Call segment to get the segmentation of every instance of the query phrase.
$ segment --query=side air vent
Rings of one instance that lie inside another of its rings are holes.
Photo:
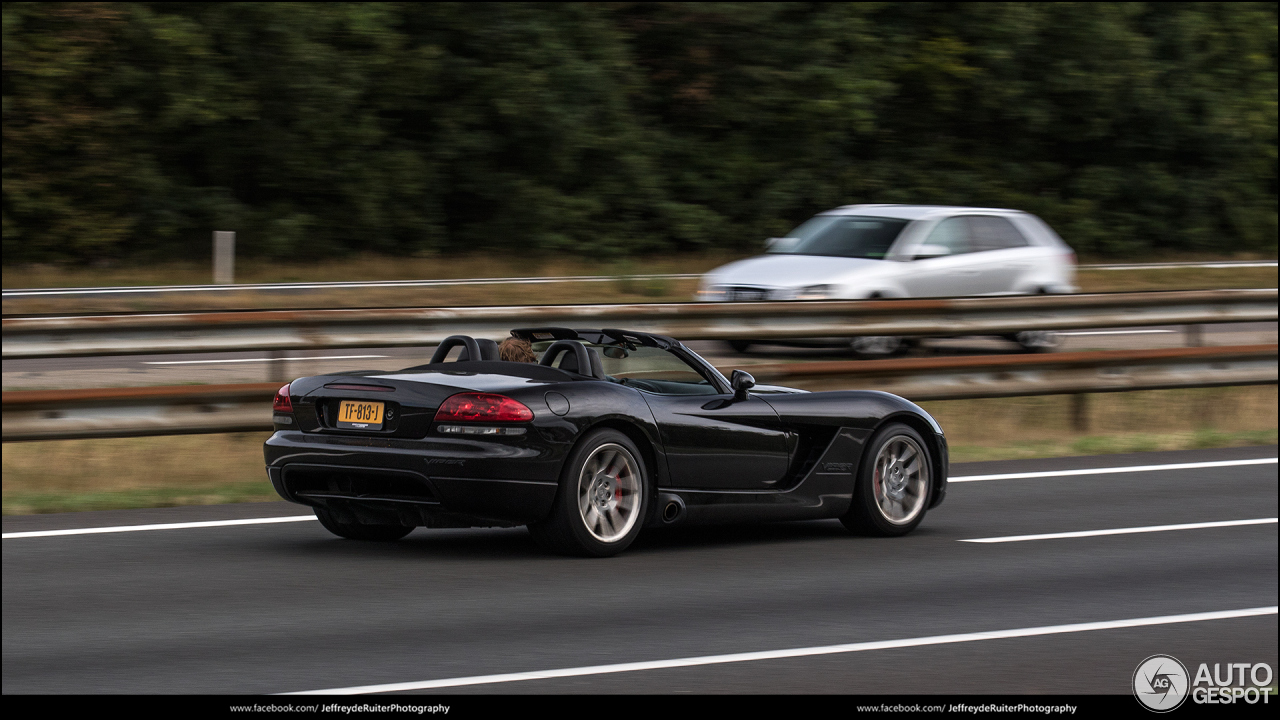
[[[792,485],[804,479],[815,466],[825,453],[839,429],[832,427],[814,427],[804,429],[800,434],[799,446],[795,455],[796,461],[791,471],[788,484]]]

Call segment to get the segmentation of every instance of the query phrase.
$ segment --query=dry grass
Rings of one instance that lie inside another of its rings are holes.
[[[13,443],[3,445],[3,511],[5,515],[137,507],[153,507],[278,500],[265,474],[262,444],[270,433],[223,434]]]
[[[1275,268],[1172,268],[1168,269],[1126,270],[1079,270],[1077,282],[1082,292],[1130,292],[1164,290],[1184,290],[1246,288],[1272,288],[1277,286],[1277,272]]]
[[[1041,396],[995,399],[922,402],[947,432],[953,462],[1200,448],[1275,443],[1277,423],[1277,386],[1162,390],[1086,395],[1086,431],[1072,429],[1072,396]]]
[[[400,307],[458,307],[496,305],[646,303],[655,302],[687,302],[693,298],[697,281],[660,279],[647,280],[620,278],[612,281],[566,283],[456,286],[437,288],[381,288],[296,291],[234,291],[211,294],[176,293],[154,298],[120,296],[86,299],[42,299],[5,300],[2,307],[5,314],[178,311],[229,310],[284,308]]]
[[[494,254],[425,258],[398,258],[370,255],[297,264],[251,259],[237,260],[235,280],[239,283],[308,282],[483,278],[682,273],[701,273],[749,254],[720,252],[627,259],[614,261],[570,256],[531,257],[508,254]],[[3,270],[3,288],[76,287],[206,284],[211,282],[211,267],[208,261],[105,267],[100,268],[50,265],[5,266]]]
[[[702,273],[742,256],[724,253],[707,253],[694,255],[677,255],[602,263],[573,258],[469,257],[396,259],[372,256],[294,266],[248,259],[239,265],[237,279],[240,283],[607,275],[618,278],[607,282],[575,282],[529,285],[494,285],[435,288],[385,288],[318,291],[275,291],[166,294],[158,297],[125,296],[102,299],[32,299],[4,301],[3,313],[7,314],[166,311],[232,309],[352,307],[405,307],[655,302],[682,302],[692,299],[696,280],[632,279],[634,275]],[[75,268],[52,266],[4,267],[3,280],[5,288],[130,286],[209,283],[207,263],[171,263],[145,267]],[[1276,286],[1276,272],[1273,268],[1187,269],[1124,271],[1081,270],[1077,280],[1083,292],[1269,287]]]
[[[463,278],[542,277],[605,275],[617,277],[613,281],[536,284],[460,286],[437,288],[381,288],[320,291],[275,291],[166,294],[160,297],[133,297],[4,300],[4,314],[166,311],[265,308],[403,307],[660,302],[682,302],[692,299],[697,280],[635,279],[635,275],[702,273],[739,257],[721,252],[595,263],[580,258],[456,257],[447,259],[363,257],[301,265],[276,264],[250,260],[237,267],[238,283],[456,279]],[[54,266],[5,267],[3,274],[5,288],[206,284],[210,281],[207,264],[173,263],[150,267],[106,268],[65,268]]]
[[[953,462],[1270,444],[1277,440],[1277,394],[1275,385],[1258,387],[1152,391],[1089,395],[1090,430],[1080,433],[1071,428],[1070,397],[1062,396],[929,402],[924,404],[948,433]],[[3,514],[25,514],[105,509],[277,500],[263,469],[262,443],[267,433],[234,434],[15,443],[3,445]]]

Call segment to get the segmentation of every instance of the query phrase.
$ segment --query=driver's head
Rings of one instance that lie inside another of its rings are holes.
[[[501,360],[515,362],[537,362],[537,357],[528,341],[514,337],[510,337],[499,343],[499,355]]]

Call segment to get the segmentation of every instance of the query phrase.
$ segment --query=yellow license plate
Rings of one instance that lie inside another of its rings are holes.
[[[374,430],[382,428],[384,403],[380,402],[348,400],[343,400],[340,404],[337,419],[337,427],[344,429]]]

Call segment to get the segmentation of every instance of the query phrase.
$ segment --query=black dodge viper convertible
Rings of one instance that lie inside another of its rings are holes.
[[[281,388],[274,401],[274,434],[265,442],[266,467],[275,489],[286,500],[311,506],[324,527],[344,538],[391,541],[418,527],[528,526],[537,542],[557,552],[607,557],[628,547],[643,527],[691,523],[838,518],[852,531],[888,537],[908,533],[944,498],[948,466],[946,441],[939,425],[920,407],[895,395],[871,391],[811,392],[756,384],[749,374],[735,369],[730,380],[676,339],[618,329],[587,330],[550,327],[511,331],[542,353],[539,364],[501,361],[494,341],[454,335],[439,345],[430,363],[395,372],[355,371],[300,378]]]

